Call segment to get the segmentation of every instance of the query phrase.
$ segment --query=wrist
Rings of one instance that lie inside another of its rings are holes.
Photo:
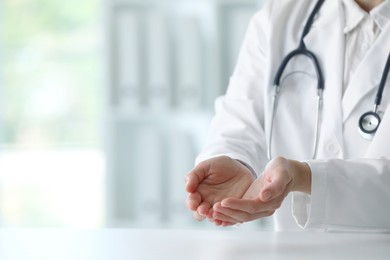
[[[290,162],[292,163],[293,167],[293,184],[292,191],[297,191],[302,192],[307,194],[311,194],[311,170],[308,164],[307,163],[291,160]]]

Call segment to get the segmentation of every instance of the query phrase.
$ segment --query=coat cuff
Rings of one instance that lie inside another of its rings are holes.
[[[258,176],[257,175],[253,168],[248,164],[245,162],[239,159],[235,159],[242,164],[250,170],[255,179],[257,179]]]
[[[327,170],[326,163],[319,161],[305,161],[309,166],[311,170],[312,177],[311,190],[311,195],[303,194],[305,193],[295,192],[293,194],[292,213],[295,220],[298,225],[303,228],[308,229],[325,229],[325,214],[327,206],[326,203],[327,181]]]

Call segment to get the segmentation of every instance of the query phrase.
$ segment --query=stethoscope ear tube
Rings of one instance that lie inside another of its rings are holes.
[[[277,101],[280,89],[280,86],[278,85],[273,85],[274,93],[272,97],[272,105],[270,125],[268,142],[267,149],[267,157],[270,161],[272,158],[272,154],[271,149],[272,141],[273,129],[275,114],[277,105]]]
[[[316,158],[317,151],[319,139],[319,135],[321,122],[321,115],[322,107],[323,93],[322,89],[318,89],[317,104],[317,108],[315,129],[314,144],[313,146],[311,158],[314,159]],[[273,129],[274,122],[276,110],[278,100],[278,96],[280,91],[280,86],[274,86],[274,93],[272,99],[272,105],[270,124],[269,129],[269,133],[267,149],[267,156],[270,161],[272,158],[272,153],[271,149],[272,145]]]

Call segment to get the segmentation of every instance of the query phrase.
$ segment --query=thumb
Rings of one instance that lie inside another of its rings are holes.
[[[197,166],[185,176],[186,190],[187,192],[192,193],[196,191],[200,183],[207,177],[209,169],[209,166],[208,166],[201,163]]]
[[[264,183],[264,185],[260,192],[260,198],[263,202],[267,202],[284,194],[285,191],[287,186],[291,181],[287,174],[283,172],[278,171],[278,172],[273,173],[271,177],[267,178],[267,179]]]

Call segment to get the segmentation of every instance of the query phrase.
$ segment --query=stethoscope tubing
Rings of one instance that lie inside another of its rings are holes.
[[[377,107],[379,107],[381,103],[383,93],[384,89],[390,69],[390,51],[388,55],[388,56],[383,73],[381,79],[378,89],[375,101],[375,106],[376,106],[375,110],[377,110]]]
[[[315,139],[312,154],[313,160],[316,156],[318,144],[320,124],[321,118],[322,104],[324,84],[324,77],[318,60],[315,54],[307,49],[305,45],[303,40],[310,30],[312,24],[315,16],[318,12],[324,1],[325,0],[319,0],[311,13],[303,31],[298,48],[290,52],[282,61],[276,73],[273,84],[274,86],[274,93],[272,99],[272,104],[271,119],[269,133],[267,152],[267,156],[270,161],[272,154],[272,142],[273,128],[278,97],[280,90],[280,81],[284,71],[286,67],[292,58],[296,56],[301,55],[308,57],[312,62],[315,68],[317,76],[317,111],[316,122]]]
[[[267,153],[268,159],[271,159],[272,155],[272,144],[273,128],[279,93],[281,89],[280,84],[281,79],[286,67],[292,58],[296,56],[301,55],[308,57],[312,62],[315,68],[317,76],[317,111],[315,132],[313,149],[312,152],[312,159],[315,159],[318,147],[320,127],[322,119],[321,117],[323,93],[325,82],[320,64],[315,54],[307,49],[304,43],[304,38],[310,31],[315,16],[319,11],[325,0],[318,0],[305,25],[298,48],[290,52],[282,61],[275,75],[273,83],[274,93],[272,98],[270,126],[269,127],[269,133]],[[383,72],[375,99],[374,107],[373,111],[365,112],[360,118],[358,124],[359,131],[361,132],[363,137],[368,140],[372,139],[380,124],[381,120],[378,109],[381,103],[383,94],[390,68],[390,52]]]
[[[316,157],[319,138],[320,127],[322,106],[323,98],[323,89],[318,88],[318,93],[317,97],[316,116],[316,121],[315,125],[316,125],[314,140],[315,140],[314,143],[312,151],[311,158],[313,159]],[[272,143],[273,129],[276,110],[278,99],[278,98],[280,91],[280,86],[274,86],[275,91],[274,92],[272,99],[272,103],[271,118],[267,150],[267,157],[270,161],[272,158]]]
[[[318,60],[314,53],[308,50],[304,45],[299,45],[301,46],[297,49],[291,52],[283,59],[281,64],[276,74],[273,82],[274,86],[279,86],[282,75],[285,70],[286,67],[291,59],[296,56],[301,55],[307,56],[310,60],[311,59],[314,64],[314,65],[316,72],[318,81],[317,84],[317,89],[324,89],[324,79],[322,71],[320,68],[320,65]]]

